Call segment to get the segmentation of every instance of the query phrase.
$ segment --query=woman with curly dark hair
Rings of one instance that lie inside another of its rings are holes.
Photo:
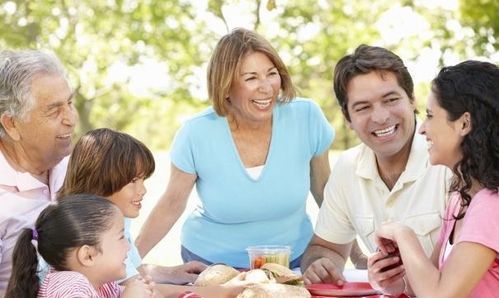
[[[406,291],[419,297],[495,297],[499,291],[499,102],[499,68],[490,62],[466,61],[455,66],[443,68],[433,81],[426,112],[427,118],[420,129],[420,133],[426,136],[429,146],[430,160],[432,164],[443,164],[454,170],[454,178],[451,188],[453,193],[446,212],[439,240],[431,260],[426,257],[418,242],[415,234],[409,227],[396,223],[388,223],[376,232],[376,239],[381,251],[369,258],[368,264],[370,281],[373,286],[390,294],[397,294]],[[394,263],[393,258],[382,259],[394,252],[404,264],[388,271],[383,269]]]

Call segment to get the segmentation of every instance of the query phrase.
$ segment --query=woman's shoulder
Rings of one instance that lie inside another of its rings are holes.
[[[209,107],[193,115],[182,123],[182,126],[187,127],[205,127],[211,123],[218,123],[223,117],[218,116],[217,114],[212,107]]]
[[[498,207],[499,207],[499,189],[493,190],[485,188],[483,188],[474,195],[472,199],[470,205],[470,209],[473,205],[484,204],[492,204]]]
[[[298,109],[308,109],[315,108],[313,107],[319,108],[319,106],[316,102],[309,98],[299,97],[295,97],[294,99],[288,102],[282,103],[279,105],[281,108]]]
[[[278,111],[277,112],[280,117],[291,117],[295,119],[307,121],[307,120],[313,120],[322,119],[324,114],[319,104],[311,99],[301,97],[297,97],[289,102],[281,103],[276,107]]]

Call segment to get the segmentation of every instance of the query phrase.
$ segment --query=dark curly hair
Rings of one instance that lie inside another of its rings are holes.
[[[450,67],[444,67],[432,82],[432,89],[440,106],[447,111],[449,121],[454,121],[467,112],[471,115],[471,130],[464,138],[461,144],[462,158],[453,168],[454,176],[451,187],[451,191],[458,191],[462,199],[461,205],[465,207],[469,205],[472,199],[469,193],[471,189],[473,180],[477,181],[480,185],[497,193],[499,186],[499,67],[490,63],[470,60]],[[456,216],[456,220],[464,217],[466,211],[462,211]]]

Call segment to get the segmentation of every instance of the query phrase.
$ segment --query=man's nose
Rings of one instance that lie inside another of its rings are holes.
[[[386,122],[388,119],[390,114],[388,110],[386,108],[382,107],[375,107],[371,117],[374,122],[379,123],[381,124]]]

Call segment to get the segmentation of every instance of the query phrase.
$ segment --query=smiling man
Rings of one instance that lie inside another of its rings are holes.
[[[69,86],[64,70],[56,57],[39,51],[2,51],[0,55],[0,199],[1,206],[0,213],[0,296],[5,289],[11,272],[11,255],[18,236],[23,228],[32,228],[40,212],[50,203],[55,200],[55,195],[62,184],[66,172],[67,158],[71,151],[72,137],[77,119],[77,113],[73,104],[73,93]]]
[[[370,252],[377,251],[373,238],[374,232],[383,222],[390,221],[404,222],[415,230],[427,254],[431,253],[436,242],[445,206],[451,174],[445,167],[430,165],[424,137],[415,133],[417,124],[415,100],[412,79],[402,60],[395,54],[383,48],[361,45],[353,53],[342,58],[338,63],[334,72],[334,89],[343,114],[348,124],[363,143],[342,153],[333,170],[324,191],[324,201],[320,210],[314,235],[302,259],[301,266],[306,283],[334,282],[340,284],[344,282],[343,271],[345,263],[355,239],[358,234]],[[391,257],[386,263],[394,264],[398,262],[398,257]]]

